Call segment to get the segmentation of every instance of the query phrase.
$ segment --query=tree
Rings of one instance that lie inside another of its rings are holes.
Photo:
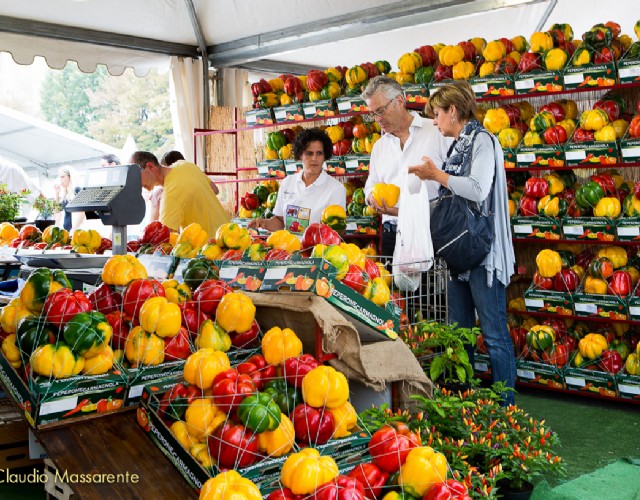
[[[68,63],[63,70],[50,71],[43,83],[41,94],[41,108],[44,119],[63,128],[85,135],[88,130],[88,125],[94,118],[96,110],[90,103],[89,94],[99,89],[107,74],[106,68],[99,65],[95,72],[90,74],[84,73],[78,69],[76,64]]]

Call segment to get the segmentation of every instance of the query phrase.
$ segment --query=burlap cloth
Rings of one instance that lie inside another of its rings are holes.
[[[433,385],[408,347],[400,340],[384,340],[377,342],[361,342],[360,336],[352,322],[324,299],[311,293],[289,292],[275,293],[247,293],[257,308],[256,317],[264,332],[275,326],[291,328],[302,340],[305,352],[316,354],[316,324],[322,331],[322,349],[324,353],[334,353],[338,356],[328,362],[331,366],[345,374],[348,378],[357,380],[376,391],[383,391],[388,383],[395,383],[394,406],[405,409],[413,407],[409,399],[410,394],[418,394],[432,398]]]

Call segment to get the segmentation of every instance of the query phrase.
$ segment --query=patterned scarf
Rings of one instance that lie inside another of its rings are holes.
[[[450,175],[457,176],[468,176],[471,168],[471,158],[474,140],[477,132],[484,129],[478,120],[472,119],[465,124],[457,140],[453,142],[449,150],[442,170]]]

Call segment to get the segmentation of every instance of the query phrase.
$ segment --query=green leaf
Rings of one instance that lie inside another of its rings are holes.
[[[437,380],[443,372],[445,359],[441,356],[438,356],[432,361],[430,369],[430,376],[431,380]]]

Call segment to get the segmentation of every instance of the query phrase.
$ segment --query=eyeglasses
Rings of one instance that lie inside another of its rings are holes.
[[[385,113],[388,107],[392,102],[396,100],[396,96],[390,100],[383,106],[369,113],[369,115],[373,117],[374,118],[378,117],[382,117]]]

